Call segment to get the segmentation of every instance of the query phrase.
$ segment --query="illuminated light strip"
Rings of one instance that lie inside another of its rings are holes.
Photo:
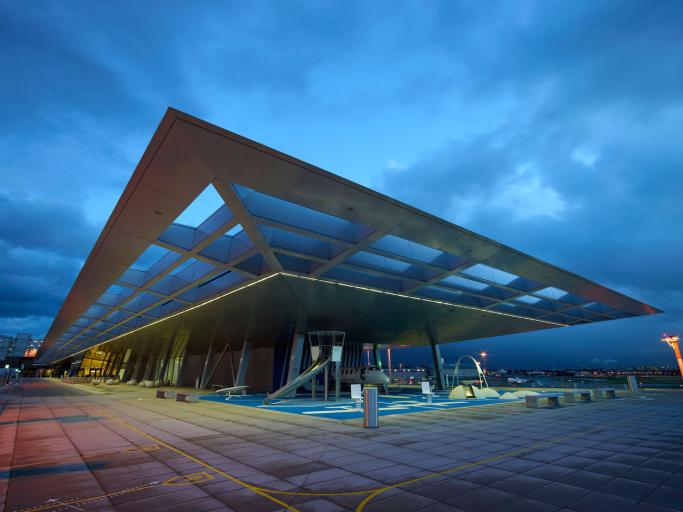
[[[97,344],[48,363],[48,364],[52,364],[62,360],[79,354],[85,352],[90,349],[116,340],[139,331],[188,312],[200,308],[225,297],[243,290],[247,288],[265,281],[281,274],[279,273],[275,273],[265,277],[251,282],[205,301],[149,323],[145,325],[126,332],[115,337],[101,342]]]
[[[257,280],[193,306],[119,335],[115,337],[56,360],[51,361],[48,365],[87,351],[92,348],[111,342],[185,313],[199,308],[272,278],[280,275],[300,279],[355,289],[391,296],[464,309],[530,321],[561,327],[566,327],[568,325],[547,320],[538,319],[470,306],[394,292],[364,286],[360,286],[333,280],[317,278],[284,272],[278,272]]]
[[[285,276],[319,282],[367,291],[385,295],[393,296],[403,298],[431,303],[450,306],[487,313],[543,323],[560,327],[565,327],[568,325],[561,323],[518,315],[480,308],[422,297],[387,291],[375,288],[360,286],[333,280],[316,278],[283,272],[280,273]]]

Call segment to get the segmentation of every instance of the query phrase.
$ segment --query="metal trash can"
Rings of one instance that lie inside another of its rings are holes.
[[[378,428],[378,388],[374,387],[366,386],[363,391],[364,393],[364,428]]]

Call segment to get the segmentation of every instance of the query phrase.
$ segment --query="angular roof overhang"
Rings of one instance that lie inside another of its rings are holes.
[[[226,295],[272,276],[323,290],[318,295],[330,298],[328,287],[336,285],[358,293],[385,295],[384,299],[420,302],[458,312],[449,316],[453,325],[472,312],[488,320],[460,333],[439,320],[439,329],[430,327],[430,315],[420,319],[424,335],[394,333],[397,341],[423,343],[427,337],[443,342],[658,313],[655,308],[282,153],[171,108],[166,113],[52,325],[39,354],[41,361],[55,361]],[[174,222],[209,186],[216,190],[224,204],[202,223],[194,227]],[[152,247],[158,251],[158,259],[142,267],[135,264]],[[374,300],[376,308],[385,302]]]

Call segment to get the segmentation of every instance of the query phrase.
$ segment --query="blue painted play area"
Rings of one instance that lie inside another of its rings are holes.
[[[200,399],[214,402],[246,407],[340,420],[363,418],[363,409],[356,407],[356,403],[348,397],[342,398],[337,402],[333,400],[327,402],[306,397],[291,398],[278,400],[269,405],[263,405],[265,394],[239,395],[229,397],[214,394],[201,396]],[[379,395],[379,415],[384,416],[441,410],[476,406],[502,404],[507,402],[497,399],[487,399],[451,400],[445,395],[434,395],[431,405],[424,396],[418,393],[412,394],[401,393],[394,395]]]

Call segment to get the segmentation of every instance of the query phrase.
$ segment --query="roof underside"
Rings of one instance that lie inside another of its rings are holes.
[[[337,176],[175,110],[169,108],[48,333],[38,358],[44,363],[58,360],[199,306],[220,296],[245,294],[246,286],[280,274],[283,282],[300,283],[289,287],[320,291],[288,295],[293,300],[308,303],[308,322],[325,329],[324,322],[378,342],[424,343],[429,337],[444,342],[651,314],[659,310],[396,201]],[[340,300],[364,301],[360,296],[372,294],[368,307],[384,308],[398,300],[428,305],[409,329],[384,325],[373,331],[341,314]],[[216,206],[200,220],[193,219],[191,213],[201,201]],[[486,321],[462,322],[473,315]],[[304,297],[317,296],[312,305]]]

